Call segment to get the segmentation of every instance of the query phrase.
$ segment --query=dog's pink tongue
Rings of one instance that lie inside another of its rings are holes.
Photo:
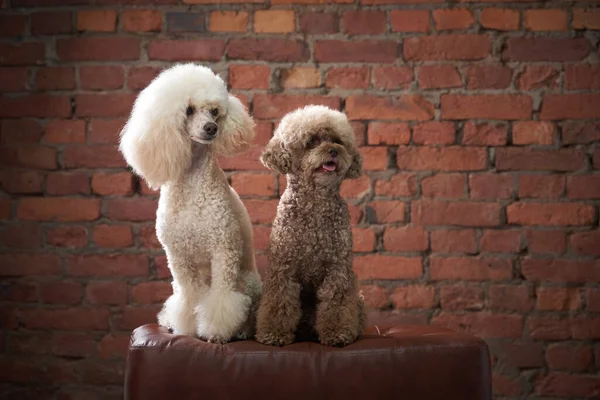
[[[336,167],[337,166],[333,163],[327,163],[323,165],[323,169],[325,169],[327,171],[331,172],[335,171]]]

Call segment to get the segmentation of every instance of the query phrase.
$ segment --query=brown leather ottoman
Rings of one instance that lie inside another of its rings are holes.
[[[332,348],[313,343],[298,343],[279,348],[261,345],[253,341],[241,341],[222,345],[210,344],[193,338],[173,335],[164,328],[146,324],[133,332],[130,344],[125,382],[125,399],[140,400],[163,399],[304,399],[333,399],[471,400],[492,400],[490,363],[488,349],[485,343],[478,338],[437,327],[421,326],[373,326],[358,342],[343,348]]]

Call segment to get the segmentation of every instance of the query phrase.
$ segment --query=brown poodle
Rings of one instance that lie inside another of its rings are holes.
[[[287,187],[280,201],[276,218],[273,224],[268,253],[270,265],[257,317],[257,340],[263,344],[286,345],[296,340],[310,340],[317,338],[324,345],[343,346],[354,342],[364,331],[365,315],[363,301],[359,292],[357,278],[352,269],[352,236],[348,208],[340,193],[341,180],[359,178],[362,167],[362,158],[356,146],[352,128],[344,114],[321,106],[307,106],[285,116],[261,157],[263,164],[270,169],[287,175]]]

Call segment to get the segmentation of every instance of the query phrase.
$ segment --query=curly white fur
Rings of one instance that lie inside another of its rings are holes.
[[[260,279],[255,266],[251,224],[244,206],[216,162],[216,155],[233,155],[242,151],[248,146],[254,135],[254,123],[241,102],[227,92],[224,82],[208,68],[193,64],[182,64],[163,71],[137,98],[130,118],[121,134],[120,148],[130,166],[153,187],[161,189],[156,224],[157,236],[165,250],[173,278],[173,294],[166,302],[158,316],[159,324],[172,328],[176,334],[195,335],[214,342],[225,342],[237,334],[244,336],[252,335],[254,311],[261,290]]]

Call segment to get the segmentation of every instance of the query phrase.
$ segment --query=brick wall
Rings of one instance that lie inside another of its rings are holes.
[[[597,225],[600,188],[600,69],[598,49],[600,22],[599,1],[471,0],[341,0],[330,2],[303,0],[240,1],[166,0],[5,0],[0,19],[0,98],[2,179],[0,247],[1,302],[0,309],[0,396],[7,398],[117,398],[121,396],[125,352],[130,330],[154,319],[160,304],[170,293],[169,273],[152,225],[158,196],[130,173],[114,144],[136,94],[160,69],[182,59],[210,64],[248,103],[257,122],[257,144],[245,154],[221,163],[245,202],[254,223],[258,262],[264,270],[269,229],[284,182],[261,167],[257,157],[280,117],[298,106],[314,102],[345,110],[354,125],[365,163],[364,177],[343,186],[355,226],[355,264],[370,308],[400,316],[408,323],[442,325],[486,338],[493,353],[495,394],[499,398],[579,398],[600,396],[600,232]]]

